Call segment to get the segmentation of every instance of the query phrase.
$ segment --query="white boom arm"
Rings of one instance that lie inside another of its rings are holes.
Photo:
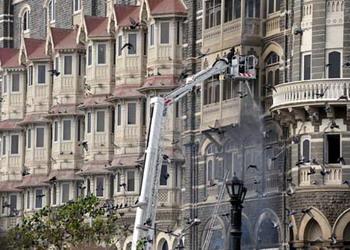
[[[156,220],[157,199],[160,174],[160,169],[162,161],[160,144],[162,129],[162,125],[166,115],[167,107],[177,101],[192,90],[194,87],[199,86],[201,82],[215,75],[224,73],[231,64],[230,64],[226,58],[216,61],[212,67],[205,69],[186,79],[186,84],[177,88],[164,97],[153,97],[150,104],[154,106],[153,110],[148,137],[148,142],[145,153],[146,153],[143,176],[141,192],[137,206],[132,243],[132,250],[137,250],[137,244],[139,240],[145,238],[151,241],[155,241],[153,235],[155,231],[151,229],[145,230],[145,223],[150,228],[154,228],[155,218]],[[152,249],[152,244],[148,243],[146,246],[146,250]]]

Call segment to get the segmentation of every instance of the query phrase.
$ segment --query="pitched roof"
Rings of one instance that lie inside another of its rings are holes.
[[[63,116],[80,115],[84,115],[84,113],[80,110],[78,109],[78,105],[74,104],[58,104],[51,107],[48,113],[49,114],[44,116],[48,117]]]
[[[84,16],[85,20],[86,27],[87,31],[86,31],[88,36],[91,37],[108,37],[112,35],[107,32],[108,23],[108,19],[107,17],[91,16]]]
[[[139,18],[140,10],[140,6],[132,5],[125,5],[115,4],[114,7],[117,21],[117,25],[121,27],[125,27],[130,26],[130,17],[136,21],[137,22],[141,21],[140,20]]]
[[[78,171],[79,170],[71,169],[61,169],[59,170],[52,170],[50,173],[50,174],[44,182],[49,183],[51,178],[55,177],[57,181],[62,181],[79,180],[83,180],[80,176],[75,175]]]
[[[146,89],[170,89],[174,88],[178,86],[178,82],[176,77],[173,75],[164,75],[160,76],[152,76],[147,78],[141,88],[139,88],[139,91],[142,91]]]
[[[43,40],[30,38],[24,38],[24,43],[26,52],[28,59],[32,60],[39,59],[48,59],[49,57],[45,52],[45,42],[47,41]]]
[[[103,107],[107,107],[112,105],[113,104],[107,101],[107,100],[109,97],[109,95],[93,95],[95,96],[90,96],[85,98],[83,102],[83,104],[79,105],[80,110],[81,109],[88,108]]]
[[[16,187],[21,189],[27,187],[39,187],[48,186],[48,184],[44,182],[47,180],[47,175],[32,175],[24,177],[22,182]]]
[[[2,67],[7,68],[24,67],[19,64],[19,51],[18,49],[8,48],[0,48],[0,63]]]
[[[80,171],[75,174],[83,176],[85,175],[98,174],[109,174],[113,173],[106,167],[108,167],[110,163],[109,161],[97,160],[93,160],[93,161],[85,163]]]
[[[17,124],[22,120],[16,119],[10,119],[6,120],[0,121],[0,131],[19,130],[23,129]]]
[[[187,14],[187,10],[186,7],[181,0],[147,0],[149,5],[150,10],[152,15],[156,15],[175,14],[179,14],[183,15]]]
[[[139,87],[132,85],[118,85],[120,86],[116,86],[114,92],[113,91],[113,96],[108,99],[111,100],[119,98],[135,98],[144,96],[143,94],[138,91]]]
[[[28,124],[36,124],[49,123],[50,121],[44,117],[48,114],[44,113],[39,113],[41,114],[27,114],[22,121],[21,121],[17,123],[19,126],[24,126]]]
[[[75,49],[83,48],[85,47],[81,44],[76,44],[77,30],[75,29],[69,29],[57,28],[51,27],[51,32],[53,45],[55,49]]]
[[[16,187],[19,185],[20,185],[21,181],[1,181],[0,184],[0,192],[20,192],[21,190]]]

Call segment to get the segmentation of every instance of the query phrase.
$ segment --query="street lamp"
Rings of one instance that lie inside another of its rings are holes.
[[[231,210],[231,221],[230,244],[230,249],[235,250],[241,250],[241,233],[242,235],[241,228],[242,222],[241,218],[242,210],[242,204],[245,198],[247,190],[244,186],[243,181],[239,179],[235,174],[230,181],[229,179],[226,184],[227,191],[230,197],[230,202],[232,207]]]

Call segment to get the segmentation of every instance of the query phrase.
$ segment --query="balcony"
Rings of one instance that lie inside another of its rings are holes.
[[[316,80],[312,80],[293,82],[281,84],[276,86],[276,92],[273,92],[273,104],[271,108],[272,111],[283,108],[287,108],[293,106],[299,106],[301,107],[307,105],[319,105],[327,102],[331,104],[344,104],[348,101],[347,98],[350,98],[350,79],[320,79]],[[344,97],[340,99],[340,97]]]
[[[219,122],[221,126],[225,126],[239,123],[240,119],[240,98],[231,98],[233,99],[226,100],[216,103],[209,104],[207,105],[203,105],[202,110],[202,119],[201,126],[203,130],[208,129],[209,126],[215,126],[216,121],[220,121]]]

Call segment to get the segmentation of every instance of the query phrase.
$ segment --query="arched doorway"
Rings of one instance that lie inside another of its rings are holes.
[[[316,247],[321,245],[321,243],[326,239],[323,239],[322,234],[322,230],[319,224],[315,219],[311,219],[308,223],[305,229],[304,239],[305,241],[305,246],[310,247]]]
[[[350,223],[348,223],[344,230],[343,236],[344,246],[345,250],[350,250]]]
[[[258,230],[257,247],[259,249],[278,249],[279,245],[279,225],[275,222],[270,219],[266,218],[266,219],[262,221]]]

